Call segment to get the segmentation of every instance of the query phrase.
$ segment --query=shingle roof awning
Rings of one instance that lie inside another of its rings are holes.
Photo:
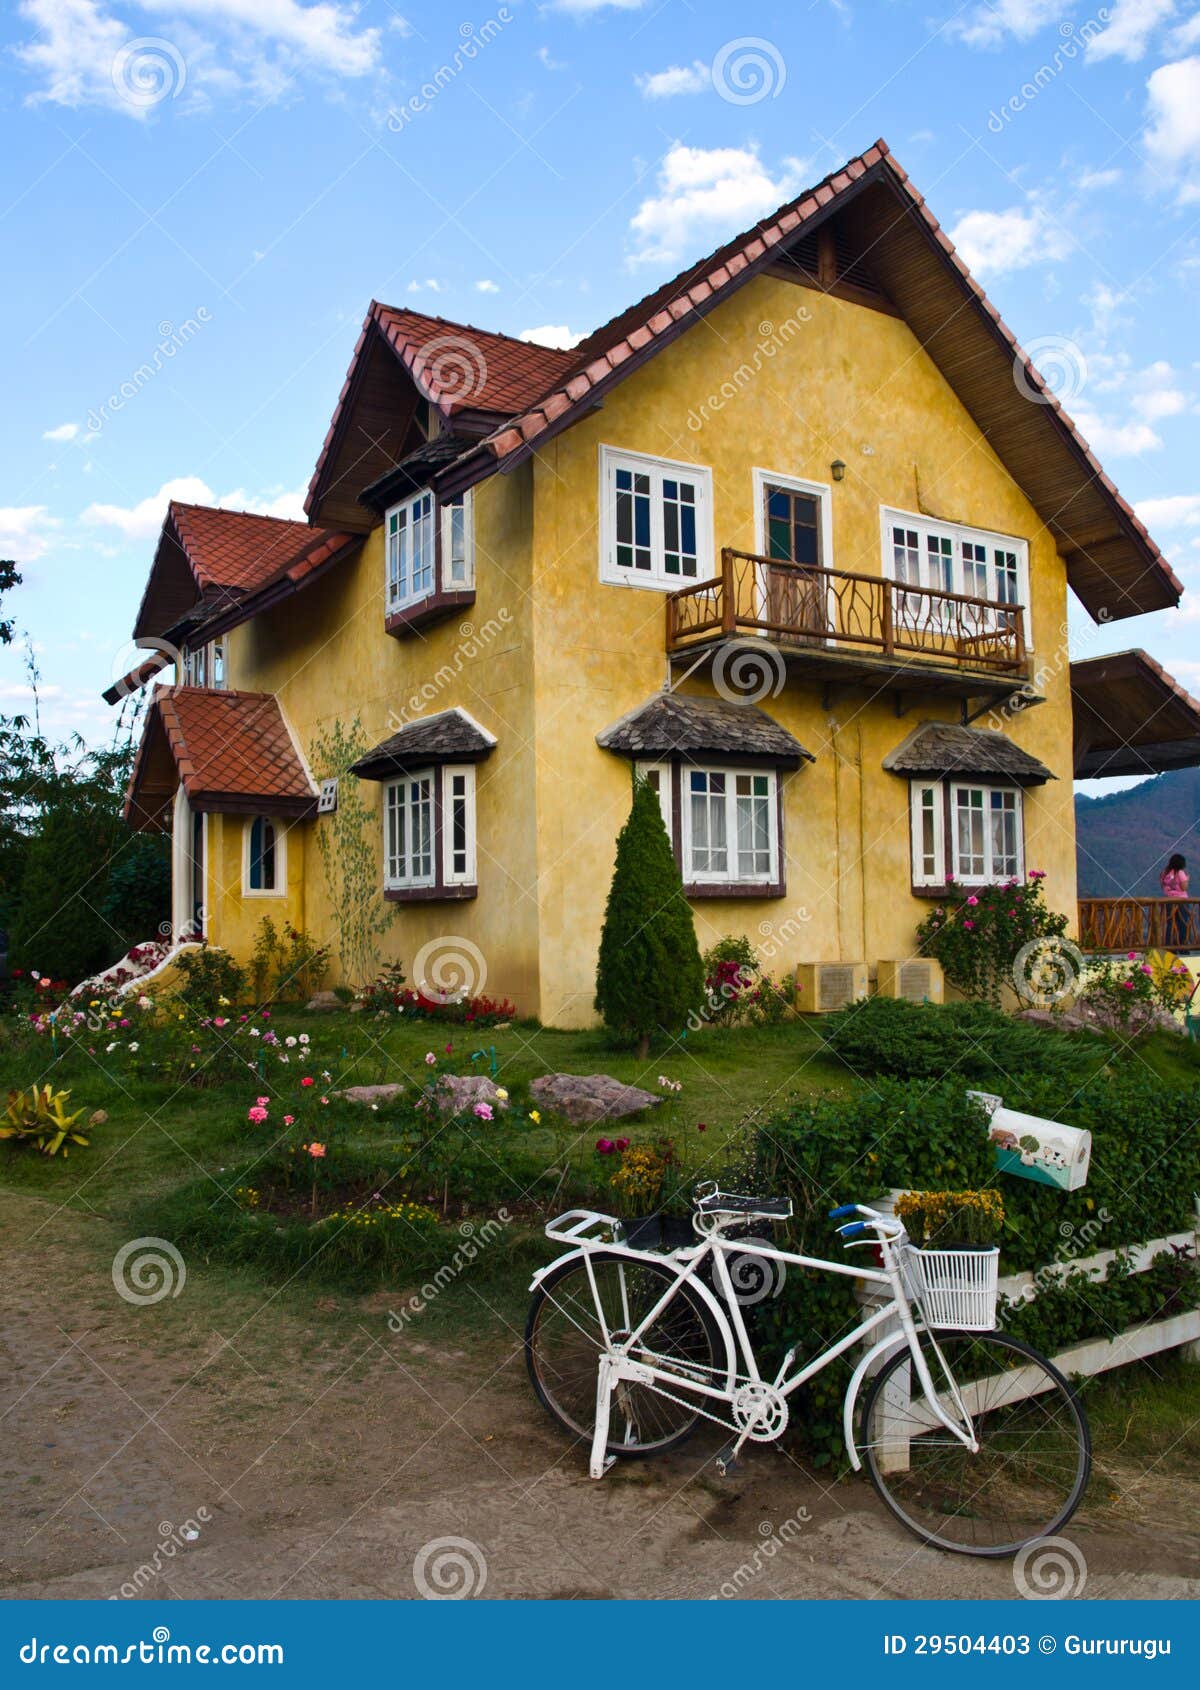
[[[993,777],[1023,785],[1038,785],[1057,778],[1046,765],[999,732],[973,728],[942,722],[924,722],[916,727],[883,761],[884,768],[903,777],[964,775],[974,777]]]
[[[480,762],[495,748],[497,739],[464,710],[455,707],[437,714],[411,722],[373,748],[351,766],[350,772],[362,778],[381,781],[436,764]]]
[[[793,735],[756,706],[715,698],[663,693],[628,713],[596,736],[600,748],[636,758],[678,757],[690,761],[712,756],[793,768],[814,758]]]

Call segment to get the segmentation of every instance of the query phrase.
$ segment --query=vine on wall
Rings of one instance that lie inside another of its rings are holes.
[[[380,939],[398,912],[382,898],[378,861],[371,834],[376,822],[363,796],[359,779],[348,770],[370,748],[359,716],[346,726],[339,718],[312,739],[309,750],[310,765],[317,780],[338,779],[338,808],[318,819],[316,834],[330,907],[334,919],[339,960],[345,982],[357,987],[367,985],[378,971]]]

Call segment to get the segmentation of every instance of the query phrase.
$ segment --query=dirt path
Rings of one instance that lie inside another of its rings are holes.
[[[181,1296],[135,1309],[115,1295],[109,1269],[119,1238],[107,1222],[4,1193],[0,1198],[0,1595],[7,1597],[417,1597],[418,1583],[465,1582],[489,1597],[1006,1597],[1015,1594],[1011,1566],[949,1559],[916,1544],[884,1515],[866,1482],[826,1483],[776,1451],[755,1452],[736,1482],[716,1479],[711,1464],[719,1433],[653,1463],[621,1465],[599,1486],[531,1400],[517,1334],[498,1310],[479,1304],[465,1338],[447,1326],[389,1331],[385,1297],[356,1305],[275,1293],[193,1262]],[[1195,1597],[1200,1594],[1197,1526],[1200,1485],[1174,1477],[1153,1483],[1130,1478],[1117,1495],[1097,1498],[1072,1537],[1086,1559],[1088,1596]]]

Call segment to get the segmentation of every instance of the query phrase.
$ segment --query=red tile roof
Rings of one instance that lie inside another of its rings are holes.
[[[489,411],[506,416],[532,403],[576,363],[576,353],[541,346],[503,334],[373,302],[370,313],[427,398],[449,416],[461,409]]]
[[[260,809],[278,815],[303,816],[313,813],[317,792],[274,694],[176,686],[158,689],[151,701],[126,800],[126,820],[145,827],[180,781],[193,810],[242,813]]]
[[[167,519],[174,527],[202,593],[215,586],[250,593],[286,574],[306,574],[337,549],[352,542],[358,543],[362,537],[316,527],[303,521],[283,519],[251,512],[171,502]]]
[[[105,702],[112,705],[140,689],[173,660],[171,656],[156,650],[110,686],[102,695]]]

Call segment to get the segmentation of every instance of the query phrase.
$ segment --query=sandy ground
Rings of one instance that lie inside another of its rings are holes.
[[[885,1514],[865,1481],[823,1482],[775,1449],[753,1452],[736,1480],[717,1479],[712,1464],[719,1432],[652,1463],[621,1464],[599,1485],[588,1481],[582,1451],[569,1447],[531,1398],[517,1334],[497,1311],[480,1305],[464,1339],[456,1328],[389,1330],[386,1296],[356,1305],[257,1292],[251,1280],[229,1290],[229,1276],[193,1263],[182,1295],[148,1308],[131,1308],[115,1295],[109,1273],[115,1237],[108,1222],[0,1194],[0,1591],[6,1598],[415,1598],[426,1588],[462,1589],[491,1598],[836,1598],[1009,1597],[1015,1594],[1012,1566],[944,1556],[919,1545]],[[1087,1596],[1194,1598],[1200,1594],[1200,1482],[1128,1474],[1089,1505],[1070,1533],[1087,1566]]]

